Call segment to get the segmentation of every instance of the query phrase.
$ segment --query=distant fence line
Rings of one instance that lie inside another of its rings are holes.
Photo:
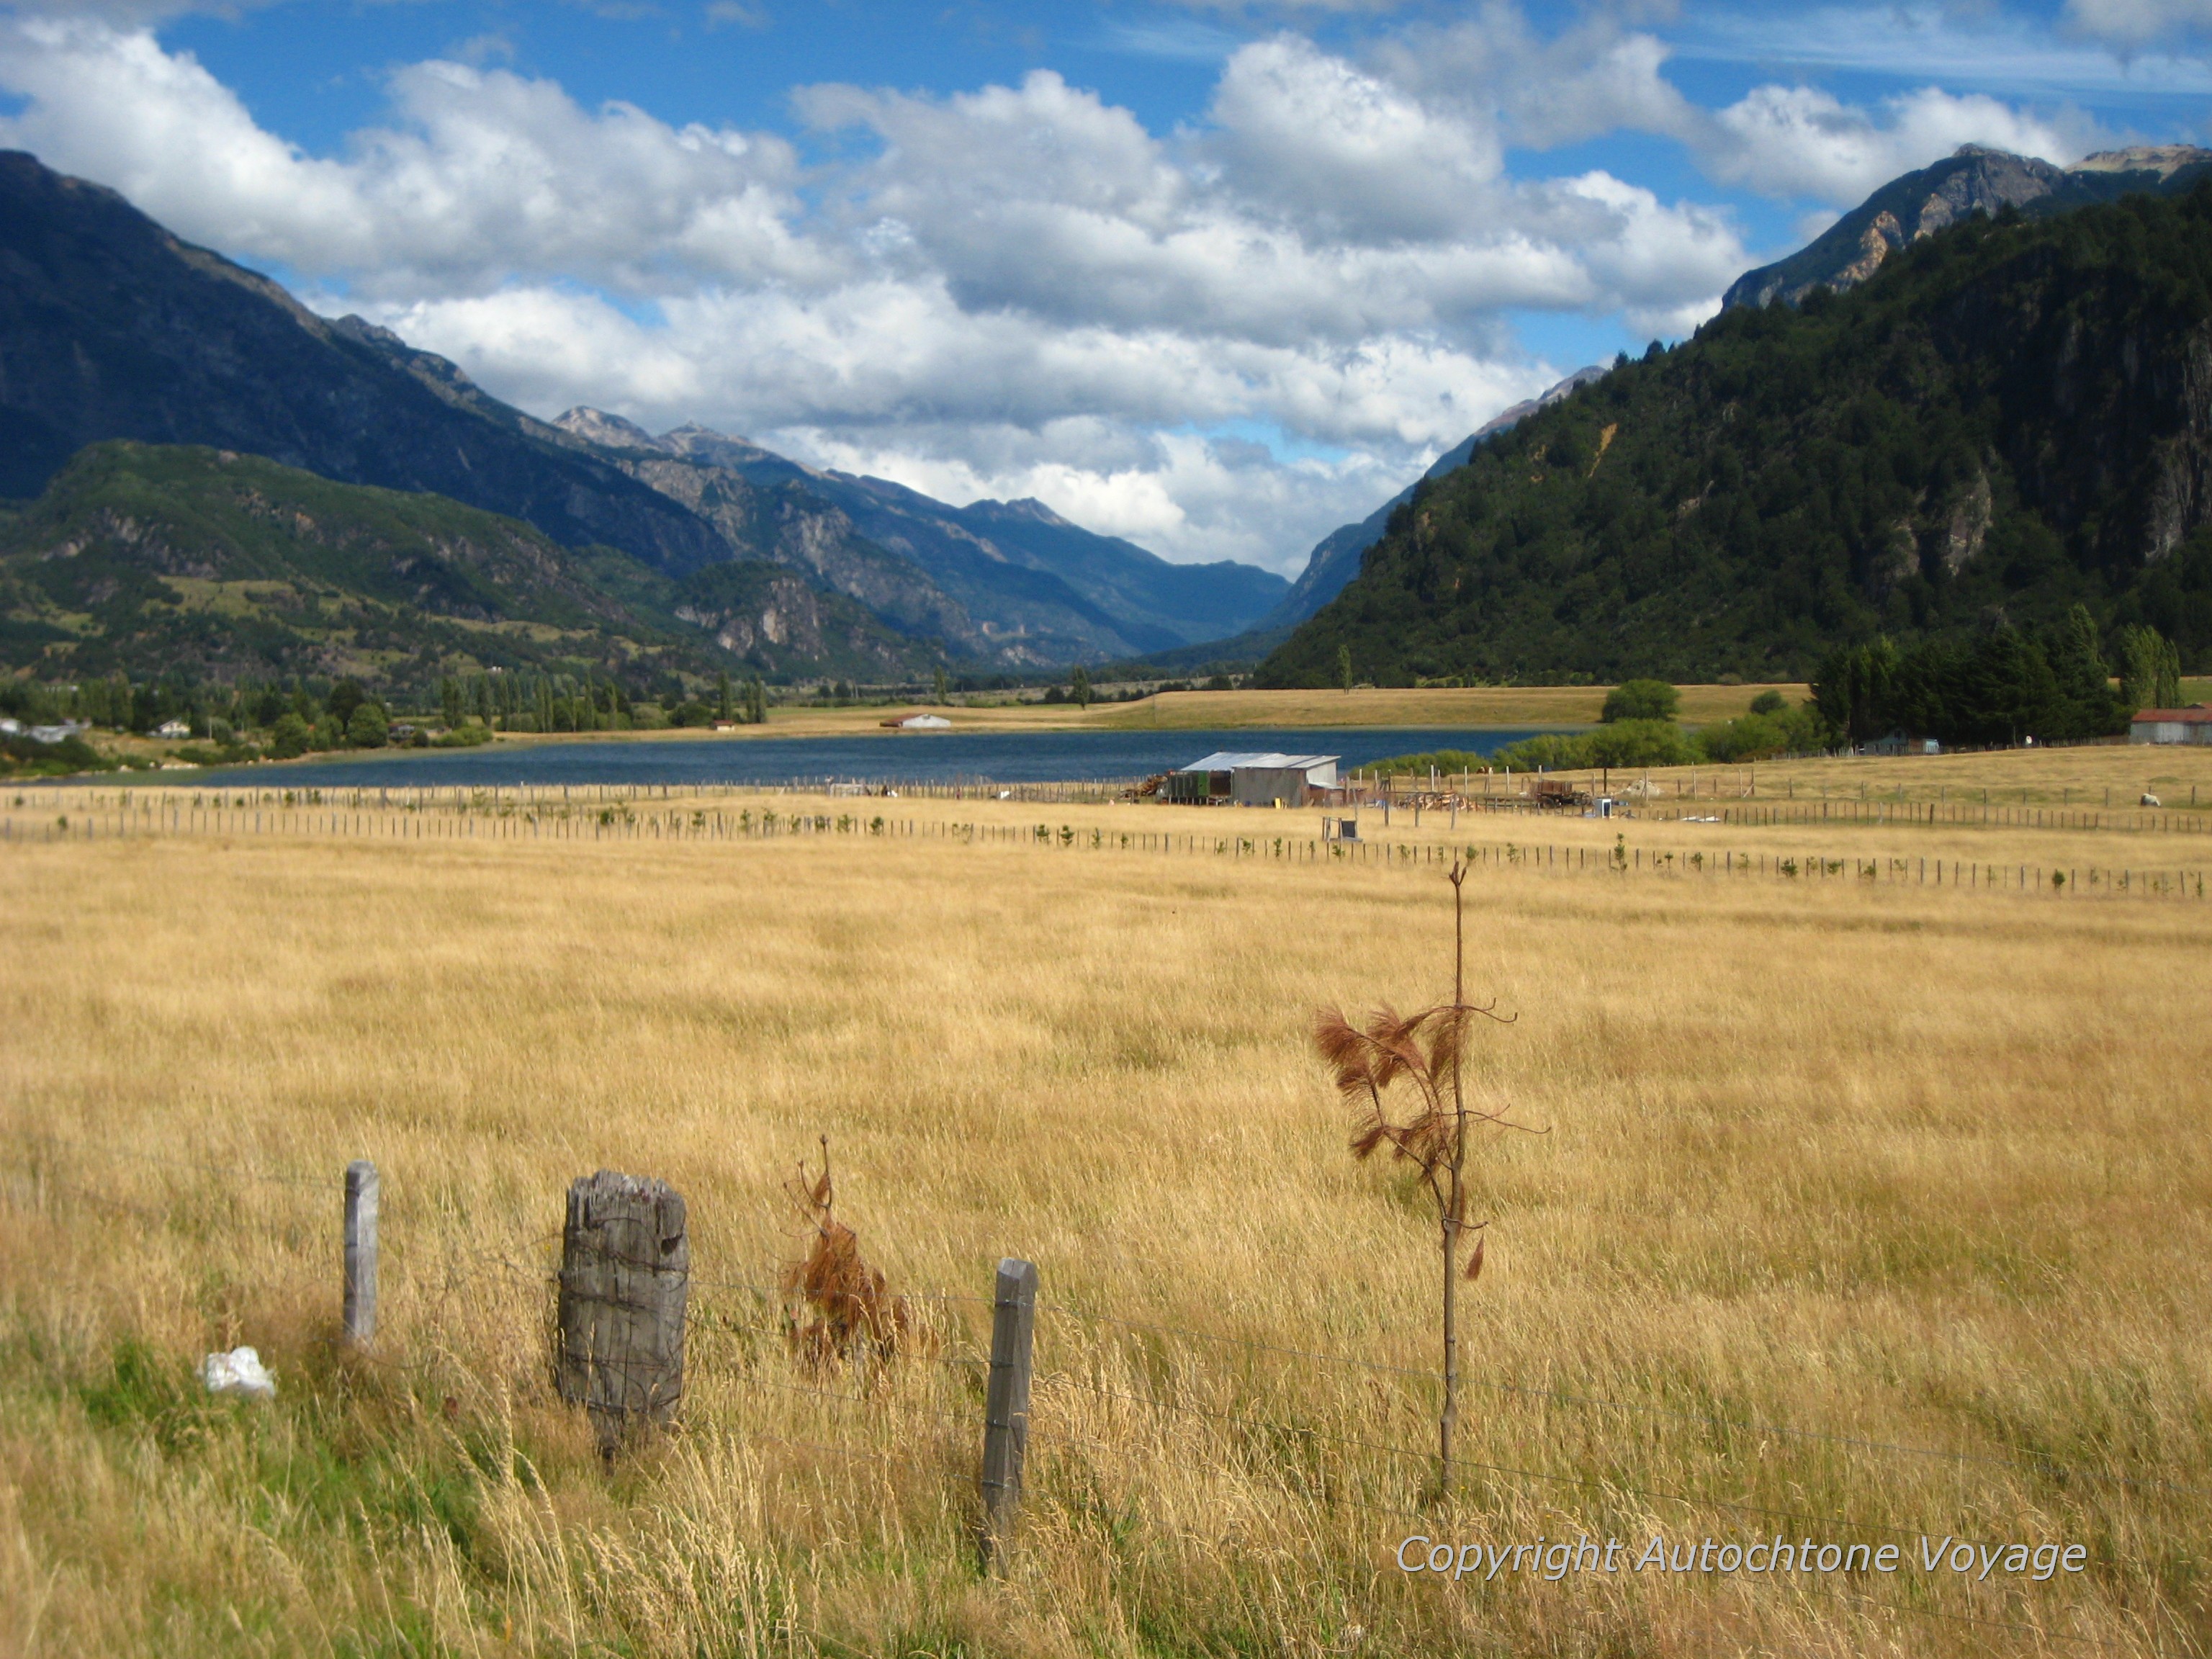
[[[2204,898],[2202,870],[2060,866],[1907,856],[1662,849],[1510,842],[1408,842],[1270,835],[1223,816],[1226,833],[1054,825],[1010,825],[886,817],[855,799],[850,810],[798,811],[663,804],[683,797],[647,794],[556,803],[499,798],[447,803],[241,805],[227,791],[218,805],[193,805],[166,793],[106,804],[98,793],[55,791],[78,811],[20,822],[15,811],[0,817],[0,843],[178,836],[317,836],[366,841],[757,842],[791,836],[823,836],[1227,858],[1346,868],[1439,866],[1460,856],[1478,870],[1577,874],[1901,885],[2070,896],[2098,892],[2142,897]]]
[[[1079,1393],[1142,1409],[1157,1419],[1212,1424],[1224,1455],[1240,1462],[1258,1448],[1326,1451],[1349,1462],[1366,1453],[1392,1471],[1434,1463],[1436,1449],[1177,1400],[1164,1378],[1118,1389],[1080,1365],[1053,1367],[1042,1397],[1032,1400],[1033,1331],[1040,1324],[1142,1332],[1146,1351],[1160,1338],[1225,1346],[1253,1358],[1292,1359],[1350,1369],[1427,1391],[1442,1373],[1341,1353],[1287,1347],[1224,1333],[1144,1321],[1042,1299],[1038,1268],[1025,1261],[1000,1259],[993,1294],[908,1291],[908,1301],[943,1310],[945,1349],[908,1358],[848,1364],[920,1364],[970,1376],[982,1389],[955,1388],[955,1400],[906,1403],[945,1434],[934,1452],[910,1443],[900,1452],[760,1432],[751,1441],[902,1464],[971,1487],[986,1567],[995,1567],[1015,1545],[1018,1507],[1026,1489],[1053,1497],[1056,1468],[1032,1454],[1084,1447],[1115,1449],[1060,1420],[1060,1395]],[[404,1377],[433,1370],[436,1358],[404,1358],[377,1329],[380,1175],[373,1163],[356,1158],[326,1178],[237,1169],[107,1147],[77,1138],[0,1126],[2,1133],[39,1149],[15,1160],[16,1177],[0,1186],[0,1206],[52,1214],[55,1198],[71,1199],[159,1228],[174,1224],[168,1209],[121,1200],[54,1169],[57,1156],[145,1162],[173,1170],[301,1188],[328,1185],[343,1198],[342,1244],[331,1299],[341,1339],[357,1361]],[[2146,1497],[2205,1498],[2203,1489],[2166,1479],[2164,1468],[2117,1460],[2112,1469],[2082,1468],[2042,1451],[2001,1452],[1911,1445],[1642,1401],[1598,1398],[1474,1371],[1468,1386],[1527,1400],[1542,1409],[1693,1422],[1715,1431],[1827,1444],[1849,1451],[2012,1471],[2044,1482],[2103,1484]],[[842,1407],[884,1407],[881,1395],[842,1385],[835,1372],[785,1382],[761,1374],[757,1344],[792,1343],[793,1289],[753,1274],[697,1273],[688,1243],[672,1275],[688,1291],[720,1292],[720,1299],[678,1296],[684,1333],[750,1340],[737,1358],[750,1387]],[[1620,1480],[1473,1458],[1454,1458],[1453,1468],[1540,1490],[1565,1488],[1825,1531],[1824,1540],[1917,1537],[1915,1528],[1863,1516],[1847,1516]],[[551,1300],[574,1293],[575,1277],[598,1262],[672,1276],[660,1261],[633,1261],[580,1235],[573,1199],[568,1226],[477,1253],[474,1267],[443,1261],[440,1306],[463,1281],[498,1284]],[[2089,1638],[2013,1617],[1955,1612],[1793,1580],[1801,1592],[1875,1610],[2026,1633],[2072,1644]],[[1320,1504],[1406,1525],[1438,1522],[1437,1510],[1416,1501],[1378,1502],[1333,1480]],[[549,1393],[580,1400],[564,1382],[563,1334],[542,1316],[532,1323],[546,1335]],[[623,1352],[592,1353],[586,1364],[623,1376],[635,1361]],[[979,1344],[960,1310],[989,1310],[988,1346]],[[466,1358],[433,1334],[435,1357],[466,1370]],[[678,1392],[654,1417],[673,1415],[684,1392],[679,1360]],[[980,1471],[971,1479],[957,1471],[981,1448]],[[542,1253],[557,1239],[563,1248],[557,1269]],[[619,1284],[612,1298],[626,1308],[635,1286]]]
[[[223,786],[181,781],[112,786],[0,785],[0,803],[66,813],[72,800],[150,798],[172,803],[189,793],[193,808],[343,807],[350,810],[490,811],[623,806],[725,798],[733,794],[1097,805],[1130,800],[1145,779],[1011,782],[972,778],[949,780],[823,778],[775,781],[706,781],[684,784],[339,787]],[[1978,799],[1917,800],[1873,793],[1799,795],[1792,782],[1770,796],[1718,770],[1673,779],[1648,796],[1616,795],[1616,814],[1649,821],[1688,820],[1753,827],[1802,826],[1820,823],[2166,834],[2212,834],[2212,810],[2183,809],[2051,805],[2027,799],[2008,805],[1980,787],[1960,793]],[[1532,777],[1460,774],[1437,779],[1355,777],[1346,782],[1343,809],[1413,813],[1417,827],[1425,812],[1578,817],[1581,808],[1546,801],[1518,787]],[[1595,777],[1544,773],[1543,780],[1597,793]]]

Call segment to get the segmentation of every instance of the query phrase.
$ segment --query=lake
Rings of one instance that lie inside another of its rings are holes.
[[[1180,731],[888,733],[848,737],[581,740],[453,750],[403,750],[273,766],[225,768],[161,776],[164,782],[315,787],[438,787],[531,785],[748,785],[827,782],[1097,781],[1139,778],[1179,767],[1219,750],[1338,755],[1346,770],[1395,755],[1450,749],[1485,753],[1552,728],[1326,727]]]

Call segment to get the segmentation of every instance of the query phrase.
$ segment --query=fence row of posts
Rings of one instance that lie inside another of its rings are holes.
[[[568,1194],[555,1319],[554,1376],[559,1396],[588,1413],[603,1456],[611,1459],[629,1437],[673,1421],[684,1394],[690,1257],[685,1200],[664,1182],[604,1170],[573,1182]],[[976,1542],[987,1571],[1004,1565],[1018,1521],[1027,1448],[1039,1273],[1033,1262],[1008,1257],[997,1263],[978,1492],[981,1501]],[[342,1329],[347,1345],[365,1351],[374,1343],[377,1306],[379,1176],[373,1162],[356,1159],[344,1170]]]

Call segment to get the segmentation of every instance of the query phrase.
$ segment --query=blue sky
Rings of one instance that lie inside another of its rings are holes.
[[[2068,161],[2101,147],[2198,140],[2212,118],[2211,0],[2065,0],[2062,5],[1397,5],[1377,0],[1304,5],[757,0],[396,0],[226,4],[0,5],[0,141],[118,188],[178,232],[279,276],[321,311],[356,310],[457,361],[493,391],[544,416],[586,402],[661,428],[696,418],[819,464],[880,473],[955,501],[1024,495],[1176,558],[1242,557],[1291,573],[1321,533],[1366,511],[1485,418],[1583,363],[1693,329],[1740,270],[1791,250],[1884,180],[1975,141]]]

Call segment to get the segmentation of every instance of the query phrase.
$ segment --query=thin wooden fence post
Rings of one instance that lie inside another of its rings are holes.
[[[366,1347],[374,1339],[376,1319],[378,1275],[378,1228],[380,1177],[373,1163],[366,1159],[349,1162],[345,1172],[344,1194],[343,1325],[345,1340],[353,1346]]]
[[[985,1511],[981,1549],[987,1571],[1001,1569],[1018,1511],[1028,1431],[1036,1301],[1039,1279],[1034,1264],[1009,1257],[998,1263],[981,1483]]]

